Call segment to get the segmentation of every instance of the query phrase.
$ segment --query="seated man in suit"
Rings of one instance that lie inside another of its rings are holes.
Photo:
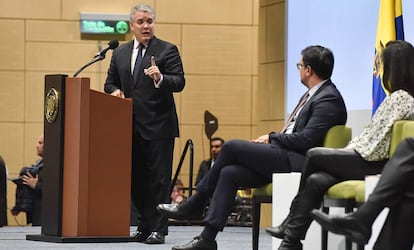
[[[386,89],[390,93],[383,101],[376,111],[370,122],[364,128],[362,133],[352,139],[345,148],[336,149],[323,147],[319,148],[313,148],[307,151],[299,184],[299,189],[291,204],[289,213],[284,221],[278,226],[266,230],[270,235],[284,239],[277,250],[299,250],[303,248],[301,240],[305,239],[306,234],[312,222],[311,211],[319,207],[327,190],[337,183],[347,180],[363,180],[366,175],[372,175],[380,173],[388,159],[393,125],[397,120],[414,120],[414,48],[410,43],[399,40],[389,41],[381,52],[380,63],[383,70],[383,76],[382,80]]]
[[[188,219],[199,216],[203,212],[204,204],[211,198],[210,206],[204,221],[206,225],[202,233],[187,244],[173,247],[173,249],[217,249],[216,237],[219,231],[222,231],[234,204],[234,198],[238,189],[259,187],[272,181],[272,174],[278,172],[300,172],[304,163],[304,155],[308,149],[318,146],[322,146],[324,137],[327,132],[332,126],[346,124],[347,114],[343,98],[330,79],[333,70],[334,62],[333,53],[328,49],[321,46],[309,46],[302,51],[302,57],[297,65],[301,81],[308,89],[280,132],[272,132],[251,141],[232,140],[225,143],[213,167],[197,186],[198,192],[179,205],[161,204],[157,208],[170,218],[181,219]]]

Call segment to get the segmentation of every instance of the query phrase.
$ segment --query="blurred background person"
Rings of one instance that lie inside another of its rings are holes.
[[[174,186],[173,190],[171,194],[171,203],[178,204],[185,200],[186,198],[184,193],[184,189],[182,181],[179,179],[178,178]]]
[[[20,170],[19,177],[12,179],[13,182],[17,185],[16,192],[16,205],[12,208],[11,212],[15,217],[21,212],[26,212],[27,224],[31,224],[34,226],[41,226],[42,195],[42,185],[43,177],[42,173],[43,165],[43,159],[44,139],[43,134],[39,137],[36,147],[37,154],[40,158],[33,165],[28,167],[24,167]]]
[[[202,161],[199,167],[198,173],[196,179],[195,185],[197,185],[201,180],[213,166],[214,163],[217,158],[218,154],[220,153],[222,146],[224,143],[224,139],[223,139],[219,137],[215,137],[210,140],[210,146],[211,158]]]
[[[6,165],[2,157],[0,155],[0,227],[4,226],[8,224],[7,213],[7,172]]]

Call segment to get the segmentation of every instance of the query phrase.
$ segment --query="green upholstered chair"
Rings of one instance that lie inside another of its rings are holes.
[[[393,126],[391,142],[390,149],[390,158],[392,157],[397,147],[402,140],[408,137],[414,137],[414,121],[397,121]]]
[[[343,207],[346,213],[350,213],[351,212],[365,201],[365,181],[361,180],[347,180],[334,185],[326,192],[322,205],[322,212],[329,213],[329,207]],[[396,121],[393,126],[389,153],[391,158],[399,143],[405,138],[414,136],[414,121]],[[327,240],[328,232],[322,228],[322,250],[327,250]],[[352,250],[352,242],[348,239],[345,240],[345,250]],[[364,249],[364,246],[358,244],[357,249]]]
[[[261,203],[272,203],[272,183],[270,183],[258,188],[253,189],[252,200],[253,205],[252,208],[252,238],[253,250],[258,250],[259,230],[260,229]]]
[[[253,217],[252,226],[252,240],[253,250],[258,250],[258,246],[260,223],[260,217],[261,203],[272,203],[272,183],[267,184],[261,187],[253,189],[253,193],[252,198],[253,206],[252,213]],[[326,135],[323,142],[324,147],[339,148],[346,146],[351,138],[352,132],[351,128],[345,125],[336,125],[329,130]]]

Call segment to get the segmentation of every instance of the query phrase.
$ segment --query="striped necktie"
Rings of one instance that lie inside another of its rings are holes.
[[[306,102],[309,96],[309,92],[306,92],[303,96],[298,104],[295,108],[293,112],[291,114],[281,130],[280,133],[284,133],[288,127],[289,125],[293,120],[296,114],[300,109]]]

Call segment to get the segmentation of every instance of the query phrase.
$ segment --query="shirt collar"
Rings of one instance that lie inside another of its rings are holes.
[[[140,44],[136,38],[134,38],[134,42],[133,47],[134,49],[138,49],[138,47]],[[145,44],[144,43],[144,48],[146,48],[148,46],[149,42]]]
[[[132,48],[137,49],[138,49],[139,43],[137,39],[135,37],[134,39],[134,47]],[[144,43],[144,48],[146,48],[148,44],[149,43],[145,44]]]
[[[328,80],[323,80],[323,81],[317,84],[310,89],[309,88],[308,94],[309,92],[309,97],[308,99],[314,94],[318,91],[317,90]]]

